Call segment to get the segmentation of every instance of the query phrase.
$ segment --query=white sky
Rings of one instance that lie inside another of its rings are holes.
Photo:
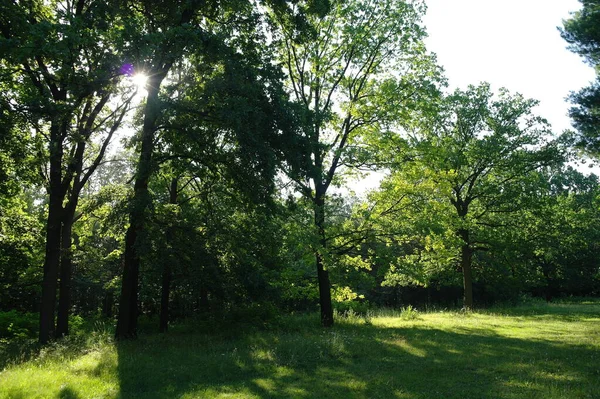
[[[576,0],[427,0],[428,10],[423,22],[429,35],[426,41],[427,50],[437,54],[439,63],[445,70],[451,90],[458,88],[464,89],[470,84],[476,85],[483,81],[489,82],[494,90],[504,87],[510,90],[541,101],[535,112],[550,122],[556,134],[572,127],[567,113],[571,105],[565,100],[571,91],[577,91],[595,79],[594,70],[583,62],[580,57],[566,49],[567,43],[561,37],[557,27],[562,26],[563,19],[568,19],[571,12],[579,10],[582,5]],[[360,191],[377,187],[381,176],[374,174],[351,187]],[[592,169],[581,165],[580,171],[599,173],[597,168]]]
[[[578,0],[427,0],[428,11],[424,21],[429,37],[426,41],[427,48],[438,55],[438,63],[443,66],[452,89],[457,87],[463,89],[469,84],[477,84],[482,81],[488,81],[494,90],[503,87],[541,101],[537,113],[550,121],[556,133],[572,128],[567,114],[569,105],[565,100],[570,91],[576,91],[593,80],[595,75],[593,69],[585,64],[581,58],[566,49],[567,43],[561,38],[557,27],[562,25],[562,20],[569,18],[569,13],[581,9]]]

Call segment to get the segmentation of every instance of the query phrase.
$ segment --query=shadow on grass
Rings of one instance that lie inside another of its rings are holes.
[[[256,398],[491,398],[511,397],[528,398],[571,397],[594,398],[600,387],[597,348],[553,343],[537,340],[521,340],[497,335],[491,330],[458,330],[450,332],[428,327],[393,328],[339,323],[334,329],[300,328],[294,331],[241,333],[237,338],[221,338],[217,335],[177,334],[144,336],[135,342],[124,342],[117,345],[120,398],[211,398],[215,397]]]
[[[60,391],[57,397],[59,399],[79,399],[78,395],[74,390],[69,387],[63,387]]]
[[[35,339],[16,339],[11,341],[0,341],[0,371],[11,364],[17,364],[26,362],[36,357],[42,347]]]

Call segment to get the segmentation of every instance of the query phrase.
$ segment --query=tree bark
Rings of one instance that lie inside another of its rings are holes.
[[[49,144],[50,160],[49,190],[49,199],[46,236],[45,259],[43,269],[42,294],[40,309],[39,343],[45,344],[53,337],[54,329],[57,283],[60,259],[61,237],[61,224],[63,209],[62,205],[65,193],[62,184],[62,167],[63,150],[60,129],[57,122],[52,122],[50,130],[51,139]]]
[[[319,290],[319,294],[321,314],[321,322],[323,327],[330,327],[334,324],[332,303],[331,298],[331,291],[329,275],[325,267],[322,252],[326,249],[325,228],[324,199],[324,194],[319,185],[315,193],[314,206],[314,221],[319,237],[319,249],[315,252]]]
[[[543,275],[546,280],[545,294],[545,298],[547,302],[551,302],[556,291],[556,280],[552,276],[552,267],[551,262],[541,261],[541,267]]]
[[[68,319],[70,311],[71,301],[72,262],[72,253],[71,249],[72,233],[72,229],[75,207],[69,206],[64,212],[63,218],[61,243],[60,273],[58,311],[55,336],[58,338],[68,335],[69,332]]]
[[[40,321],[39,342],[43,344],[47,343],[53,336],[54,330],[56,299],[57,283],[60,258],[61,236],[61,223],[62,201],[58,195],[50,193],[50,198],[47,222],[45,260],[43,268],[42,295],[40,309]]]
[[[127,339],[137,337],[138,288],[140,257],[139,248],[139,238],[143,232],[145,220],[145,214],[150,202],[150,195],[148,189],[148,183],[153,168],[152,159],[156,122],[160,113],[160,107],[158,95],[160,86],[167,71],[152,73],[148,83],[148,93],[144,113],[144,119],[141,137],[140,159],[138,163],[131,208],[129,218],[129,226],[126,233],[123,275],[116,331],[115,335],[116,339]]]
[[[461,247],[461,259],[460,264],[462,269],[463,277],[464,296],[463,297],[463,308],[469,310],[473,309],[473,291],[472,286],[473,282],[472,277],[472,257],[473,251],[469,243],[469,232],[465,229],[461,229],[459,232],[459,236],[463,239],[464,243]]]
[[[102,315],[107,318],[112,318],[113,316],[113,310],[114,294],[112,290],[112,289],[107,292],[106,293],[102,301]]]
[[[162,334],[168,331],[169,313],[169,303],[172,274],[171,264],[174,260],[173,248],[174,236],[173,226],[170,226],[166,234],[167,259],[163,267],[162,280],[161,303],[159,329]],[[178,178],[173,178],[171,182],[169,204],[177,204],[178,194]]]

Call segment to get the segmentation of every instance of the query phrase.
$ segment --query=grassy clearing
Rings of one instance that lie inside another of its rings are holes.
[[[278,327],[268,331],[245,330],[240,327],[209,334],[195,331],[191,325],[173,329],[168,335],[148,334],[133,342],[113,343],[106,332],[69,340],[46,349],[27,360],[7,366],[0,374],[0,398],[13,398],[328,398],[600,398],[600,301],[548,305],[542,304],[472,313],[436,312],[412,314],[384,311],[364,317],[352,316],[338,319],[336,327],[326,330],[318,328],[318,318],[313,316],[292,316],[284,319]]]

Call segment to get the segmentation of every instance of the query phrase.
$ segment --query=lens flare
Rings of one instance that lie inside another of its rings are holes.
[[[145,88],[148,80],[148,76],[142,73],[135,73],[131,78],[132,81],[135,86],[140,90],[146,89]]]

